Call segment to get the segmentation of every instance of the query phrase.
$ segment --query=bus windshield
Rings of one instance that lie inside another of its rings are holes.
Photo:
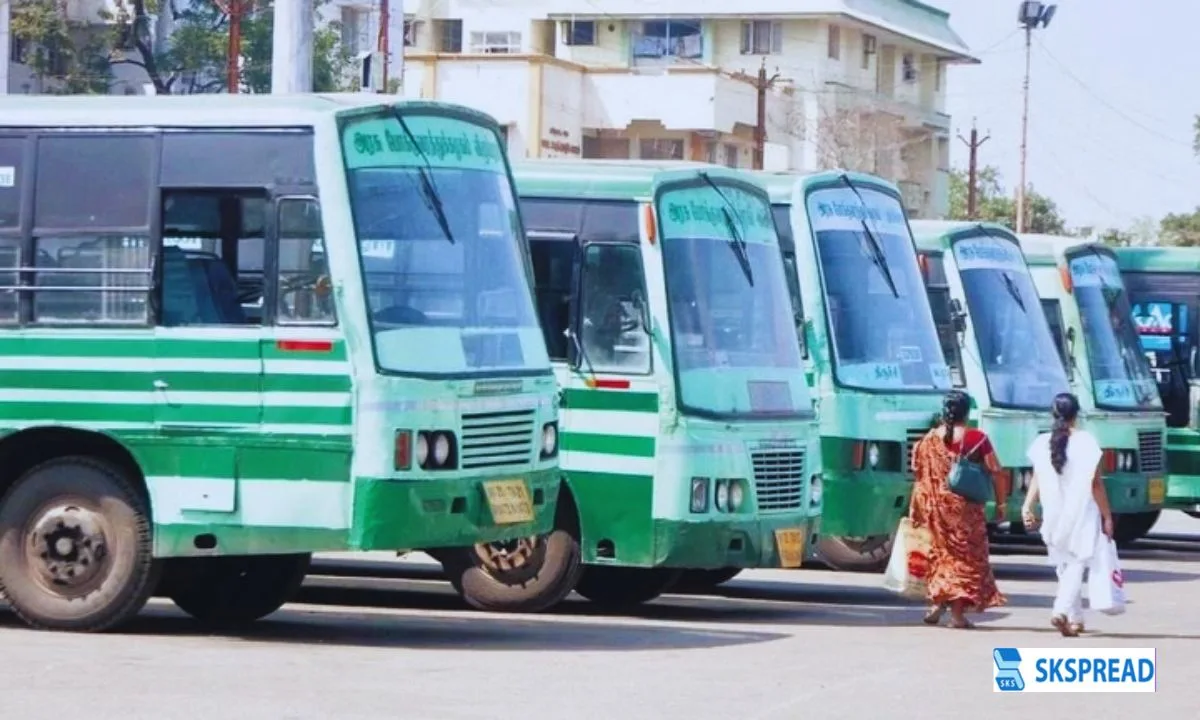
[[[1043,411],[1050,407],[1056,394],[1068,391],[1069,385],[1061,359],[1031,276],[1017,242],[981,230],[977,233],[953,241],[953,253],[958,267],[979,354],[992,403],[997,406]]]
[[[500,372],[549,371],[549,360],[533,307],[532,294],[524,262],[518,216],[507,169],[497,137],[488,128],[454,116],[400,111],[390,116],[375,115],[352,119],[343,126],[342,137],[350,202],[358,241],[377,364],[383,372],[463,377]]]
[[[742,183],[708,175],[663,185],[658,194],[657,203],[674,360],[682,411],[725,417],[779,417],[811,415],[813,410],[804,372],[779,246],[766,194]]]
[[[902,208],[897,198],[866,185],[822,188],[809,193],[806,202],[809,220],[816,239],[816,253],[824,282],[825,303],[832,332],[835,375],[841,385],[871,391],[945,391],[951,388],[950,373],[943,354],[918,265],[915,249]]]
[[[1074,299],[1078,307],[1097,407],[1116,410],[1157,409],[1162,407],[1156,382],[1140,345],[1133,319],[1130,303],[1114,256],[1097,249],[1091,249],[1067,259]]]

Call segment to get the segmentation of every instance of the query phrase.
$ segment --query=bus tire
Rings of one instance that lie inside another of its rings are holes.
[[[684,570],[675,587],[685,591],[701,591],[713,589],[731,580],[742,572],[743,568],[728,567],[715,569],[694,569]]]
[[[50,630],[96,632],[112,629],[137,615],[154,591],[160,566],[152,558],[152,530],[147,503],[135,489],[135,481],[110,464],[89,457],[73,456],[50,460],[29,470],[11,486],[0,502],[0,595],[6,598],[16,614],[31,627]]]
[[[683,574],[683,570],[671,568],[647,568],[588,565],[584,570],[575,588],[576,592],[595,604],[612,608],[627,608],[646,603],[673,589]]]
[[[1161,514],[1161,509],[1147,512],[1113,514],[1114,528],[1113,539],[1120,546],[1125,546],[1145,536],[1151,530],[1158,520]]]
[[[162,592],[180,609],[205,625],[221,627],[237,626],[254,622],[276,611],[292,598],[301,586],[311,564],[311,553],[299,554],[177,558],[170,560],[164,571]]]
[[[440,553],[445,571],[455,589],[467,604],[478,610],[497,612],[536,613],[548,609],[565,599],[575,587],[583,568],[579,543],[571,533],[557,529],[546,535],[513,541],[514,553],[528,552],[522,563],[515,567],[506,567],[497,554],[497,544],[479,545],[448,553]]]
[[[821,536],[817,545],[818,556],[835,570],[855,572],[884,572],[889,560],[895,534],[870,536],[862,538],[834,537]]]

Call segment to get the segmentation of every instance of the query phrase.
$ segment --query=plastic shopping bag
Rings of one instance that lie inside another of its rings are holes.
[[[1126,601],[1123,576],[1119,563],[1116,544],[1111,540],[1107,540],[1097,549],[1089,568],[1088,587],[1089,607],[1106,615],[1118,615],[1124,613]]]
[[[901,520],[895,536],[891,555],[884,577],[884,588],[914,600],[923,600],[926,596],[926,580],[929,575],[931,538],[928,529],[914,526],[907,517]]]

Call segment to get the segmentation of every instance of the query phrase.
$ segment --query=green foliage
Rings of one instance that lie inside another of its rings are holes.
[[[1015,228],[1016,207],[1015,194],[1003,188],[997,167],[985,166],[977,172],[977,184],[976,219],[1003,224],[1011,229]],[[1055,203],[1048,197],[1037,192],[1030,184],[1026,190],[1026,231],[1032,233],[1061,234],[1066,233],[1065,224]],[[966,171],[951,171],[949,187],[950,218],[958,220],[970,219],[967,212],[968,184]]]
[[[1200,246],[1200,207],[1198,207],[1192,213],[1175,213],[1169,214],[1162,219],[1160,226],[1160,235],[1161,243],[1165,245],[1194,246]]]
[[[227,92],[227,64],[229,17],[215,0],[198,0],[188,3],[168,3],[164,0],[114,0],[112,12],[104,11],[99,22],[88,27],[67,20],[60,0],[13,0],[12,34],[25,48],[25,61],[41,81],[42,91],[70,94],[107,92],[113,84],[113,68],[124,64],[142,69],[159,94]],[[240,0],[245,8],[241,23],[240,90],[260,94],[270,92],[274,0]],[[340,23],[318,24],[314,34],[313,91],[324,92],[350,89],[344,80],[353,61],[340,43]],[[156,47],[153,16],[161,4],[167,13],[177,9],[170,42]],[[314,19],[327,0],[307,0],[313,4]]]

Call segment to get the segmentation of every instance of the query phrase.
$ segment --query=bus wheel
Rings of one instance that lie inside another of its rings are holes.
[[[859,572],[881,572],[885,570],[890,557],[893,539],[893,535],[877,535],[862,537],[821,537],[818,543],[817,550],[821,558],[836,570]]]
[[[582,568],[580,547],[575,538],[566,531],[559,529],[545,535],[478,545],[450,553],[442,553],[443,567],[456,590],[471,607],[486,611],[533,613],[542,611],[561,602],[572,590],[578,581]]]
[[[677,589],[685,591],[699,591],[710,590],[731,580],[742,572],[743,568],[727,567],[716,569],[699,569],[685,570],[676,584]]]
[[[1114,514],[1114,540],[1119,545],[1127,545],[1145,536],[1160,518],[1161,510],[1147,512]]]
[[[644,568],[589,565],[585,568],[574,590],[595,604],[616,608],[624,608],[649,602],[671,589],[677,584],[683,574],[683,570],[668,568]]]
[[[48,461],[22,475],[0,501],[0,596],[5,596],[18,616],[31,626],[51,630],[98,631],[109,629],[135,616],[145,604],[156,585],[158,565],[152,559],[151,526],[146,505],[128,477],[111,465],[86,457],[69,457]]]
[[[289,554],[285,555],[262,555],[180,558],[170,560],[164,571],[162,593],[166,595],[183,611],[205,624],[216,626],[232,626],[250,623],[273,613],[293,597],[300,587],[309,569],[312,554]]]

